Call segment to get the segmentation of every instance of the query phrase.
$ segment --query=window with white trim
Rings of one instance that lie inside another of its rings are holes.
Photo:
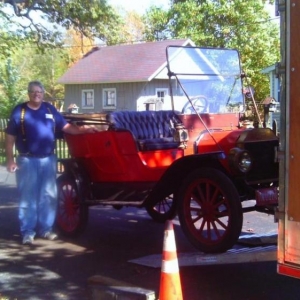
[[[164,103],[164,99],[167,95],[168,97],[168,89],[166,88],[157,88],[156,91],[156,95],[158,99],[162,101],[162,103]]]
[[[82,90],[82,109],[93,109],[94,107],[94,90],[90,89],[88,90]]]
[[[104,88],[103,91],[103,98],[102,96],[103,102],[103,109],[116,109],[116,88]]]

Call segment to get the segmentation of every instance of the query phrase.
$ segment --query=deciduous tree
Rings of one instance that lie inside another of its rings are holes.
[[[20,76],[17,68],[13,64],[10,58],[5,61],[5,63],[0,66],[0,87],[1,85],[0,94],[0,118],[8,118],[10,114],[13,107],[18,104],[22,102],[24,94],[18,87],[19,79],[20,81]]]
[[[63,34],[64,29],[73,28],[88,37],[96,37],[104,41],[110,45],[115,38],[115,27],[120,21],[120,17],[112,7],[108,5],[106,0],[46,0],[4,0],[0,6],[0,14],[10,22],[14,27],[18,31],[24,36],[25,35],[36,41],[39,45],[48,44],[56,45],[63,41]]]
[[[266,9],[266,4],[273,1],[261,0],[247,0],[249,1],[238,0],[173,0],[170,9],[166,11],[154,7],[146,14],[146,35],[149,40],[172,38],[190,38],[199,46],[234,48],[239,50],[241,54],[242,66],[255,90],[257,99],[264,99],[269,93],[269,86],[267,77],[259,73],[262,69],[275,63],[279,58],[279,25],[270,20],[269,12]],[[156,34],[160,31],[160,35]]]

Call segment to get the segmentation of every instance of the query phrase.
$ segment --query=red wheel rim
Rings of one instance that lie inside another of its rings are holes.
[[[70,183],[66,181],[61,184],[59,188],[58,195],[58,206],[57,221],[59,225],[63,230],[67,232],[71,232],[78,227],[79,222],[80,218],[79,219],[80,210],[78,202],[78,198],[76,188]]]
[[[184,200],[184,213],[186,224],[193,236],[202,243],[209,245],[217,244],[218,243],[225,238],[229,230],[232,213],[231,215],[230,206],[227,199],[219,186],[214,182],[209,179],[199,179],[192,182],[192,183],[187,190]]]
[[[164,214],[168,213],[171,209],[174,201],[172,196],[168,196],[161,201],[156,204],[153,208],[153,210],[160,214]]]

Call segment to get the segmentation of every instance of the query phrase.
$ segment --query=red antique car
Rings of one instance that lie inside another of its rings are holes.
[[[64,172],[58,179],[59,202],[57,220],[58,228],[66,235],[73,236],[79,234],[84,228],[88,219],[88,210],[90,205],[110,205],[117,209],[127,206],[144,207],[154,220],[161,222],[173,218],[178,214],[182,230],[193,245],[201,251],[209,253],[223,252],[231,248],[237,241],[241,232],[244,212],[255,210],[273,214],[278,200],[278,165],[277,156],[278,138],[275,131],[260,124],[252,128],[241,127],[239,120],[243,111],[244,101],[239,55],[236,50],[170,46],[166,50],[170,83],[170,87],[179,87],[186,101],[181,110],[141,111],[114,111],[102,116],[102,118],[89,120],[85,118],[78,120],[78,116],[68,119],[74,122],[93,122],[103,129],[99,133],[76,136],[65,135],[72,159],[63,160]],[[241,205],[248,200],[256,200],[254,205]],[[173,101],[183,101],[174,96]]]

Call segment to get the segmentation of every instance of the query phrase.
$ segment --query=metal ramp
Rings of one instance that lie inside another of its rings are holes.
[[[237,244],[245,244],[252,246],[253,247],[241,247],[237,245],[237,248],[231,249],[224,253],[216,254],[207,254],[199,252],[185,253],[177,253],[178,263],[180,267],[186,266],[209,265],[223,264],[246,263],[265,261],[277,261],[277,234],[272,234],[268,235],[259,235],[241,236]],[[131,260],[129,262],[145,266],[156,268],[160,268],[162,261],[162,254],[155,254]]]
[[[238,241],[237,243],[238,245],[255,246],[278,245],[277,244],[278,234],[276,233],[271,233],[267,234],[258,234],[244,235],[240,236]]]

